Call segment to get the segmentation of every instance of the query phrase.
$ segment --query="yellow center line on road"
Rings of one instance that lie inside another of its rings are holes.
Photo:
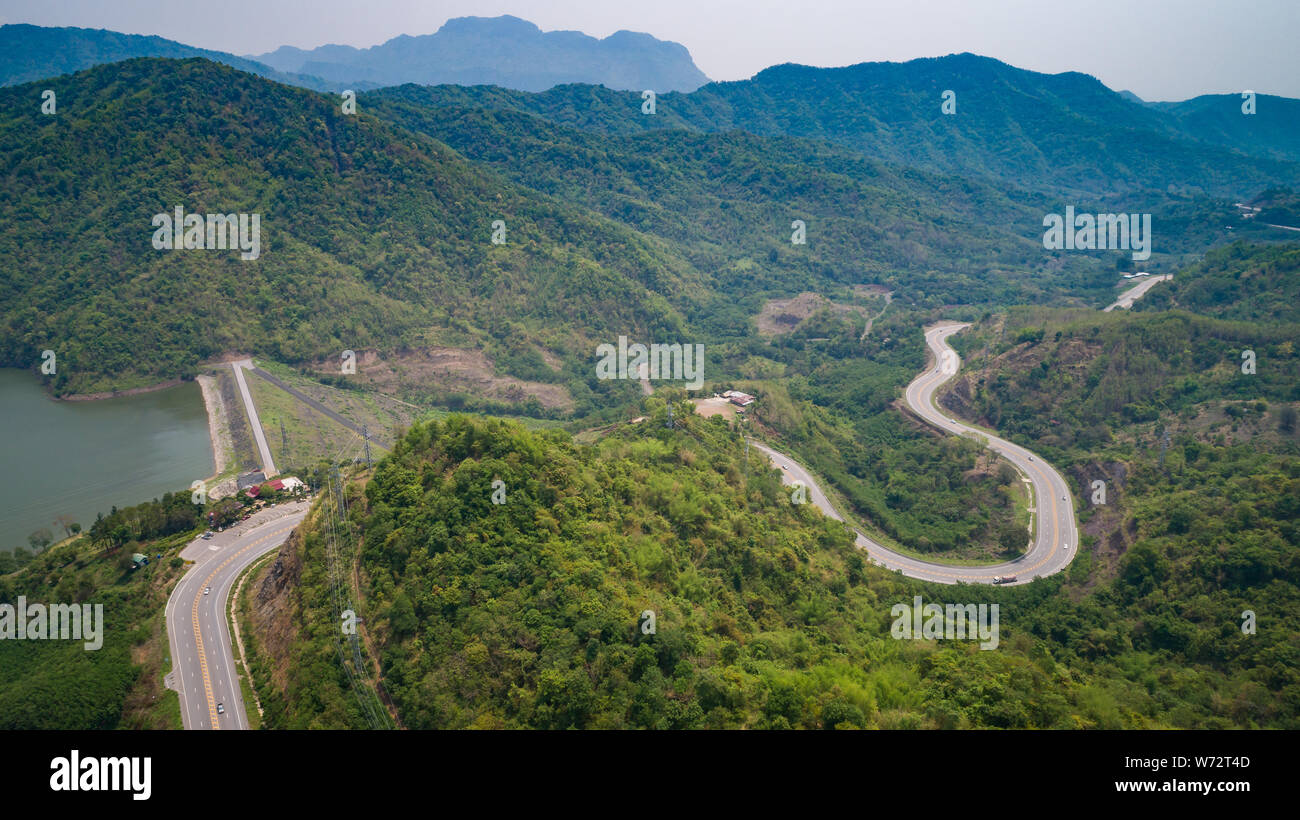
[[[207,703],[212,729],[219,729],[218,714],[216,710],[216,704],[212,689],[210,675],[199,624],[199,606],[204,594],[202,590],[208,588],[213,578],[238,557],[255,546],[294,528],[290,525],[270,533],[254,541],[230,556],[219,566],[209,574],[196,594],[192,608],[192,624]]]

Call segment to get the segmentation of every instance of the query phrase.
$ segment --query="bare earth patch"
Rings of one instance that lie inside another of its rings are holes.
[[[868,312],[862,306],[838,304],[817,293],[805,292],[787,299],[773,299],[766,303],[756,319],[759,335],[770,336],[779,335],[792,332],[801,323],[822,309],[830,308],[842,313],[856,312],[866,318]],[[858,285],[854,287],[860,296],[873,296],[877,294],[869,289],[877,286]]]
[[[813,315],[818,310],[830,304],[829,300],[818,294],[810,292],[804,292],[792,298],[768,300],[757,318],[758,331],[762,335],[770,336],[792,332],[799,323]]]
[[[430,391],[452,393],[459,392],[473,394],[500,401],[520,403],[534,396],[543,407],[550,409],[573,410],[574,403],[566,387],[496,375],[491,362],[481,351],[455,348],[434,347],[425,349],[383,356],[372,350],[358,352],[356,378],[366,387],[391,395],[421,394]],[[318,373],[337,375],[337,362],[318,365]]]
[[[721,415],[724,419],[731,420],[736,417],[736,406],[728,399],[717,397],[710,398],[692,399],[692,403],[695,407],[695,412],[700,415],[706,417]]]

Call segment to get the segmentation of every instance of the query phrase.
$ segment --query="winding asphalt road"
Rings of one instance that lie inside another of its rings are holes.
[[[960,365],[958,354],[946,342],[947,337],[970,325],[955,323],[941,323],[926,330],[925,336],[932,358],[926,369],[909,384],[905,396],[911,410],[932,425],[951,434],[975,436],[1014,465],[1032,487],[1031,518],[1037,522],[1036,532],[1027,552],[1019,558],[993,565],[962,566],[933,563],[899,553],[882,546],[855,529],[857,547],[867,551],[873,563],[914,578],[941,583],[992,583],[996,576],[1016,575],[1015,584],[1021,584],[1062,571],[1073,558],[1079,544],[1071,494],[1065,481],[1055,469],[1025,448],[956,421],[938,409],[933,400],[936,389],[956,375]],[[805,485],[808,500],[830,518],[843,521],[810,474],[786,455],[753,440],[752,446],[765,452],[782,473],[782,482],[790,486],[797,481]]]
[[[196,561],[172,591],[165,610],[172,662],[166,685],[179,693],[184,729],[248,729],[248,724],[237,674],[226,617],[228,593],[241,572],[261,556],[283,544],[309,509],[309,500],[271,507],[205,541],[198,537],[181,552],[181,557]],[[223,704],[224,713],[217,712],[217,703]]]

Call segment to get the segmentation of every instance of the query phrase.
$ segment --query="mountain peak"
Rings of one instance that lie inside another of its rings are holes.
[[[492,34],[500,36],[541,35],[541,29],[533,23],[511,15],[502,15],[495,17],[469,16],[448,19],[436,34],[454,34],[459,33]]]
[[[310,74],[333,82],[378,85],[422,84],[495,85],[516,90],[541,91],[567,83],[583,83],[623,90],[692,91],[710,80],[696,67],[686,47],[642,33],[622,30],[602,39],[577,31],[543,31],[531,21],[508,15],[493,17],[459,17],[448,20],[436,33],[416,36],[401,35],[379,45],[363,49],[342,50],[349,47],[325,46],[310,50],[282,48],[256,58],[282,71]]]

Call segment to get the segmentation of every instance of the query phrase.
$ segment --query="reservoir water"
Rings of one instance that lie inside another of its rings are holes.
[[[50,400],[34,373],[13,369],[0,369],[0,417],[4,423],[0,444],[0,551],[28,545],[27,534],[46,527],[58,541],[65,536],[55,519],[67,514],[87,531],[97,514],[158,498],[168,491],[188,491],[192,481],[208,478],[215,468],[200,386],[193,382],[159,391],[96,401],[71,402]]]

